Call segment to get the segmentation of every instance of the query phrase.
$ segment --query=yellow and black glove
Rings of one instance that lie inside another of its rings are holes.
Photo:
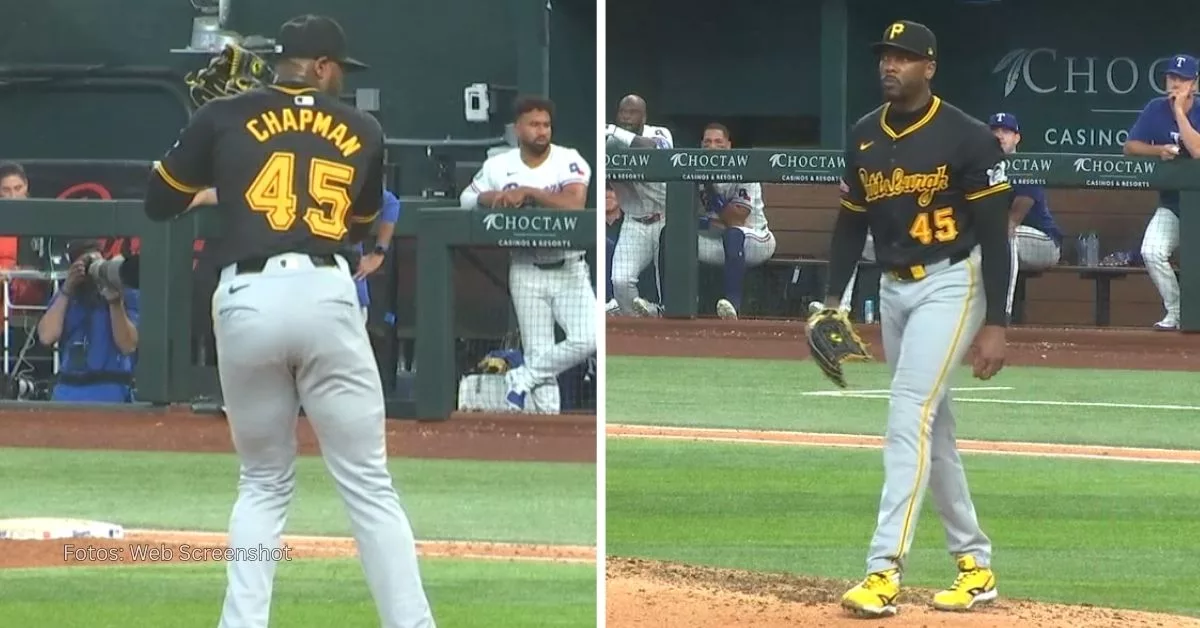
[[[867,361],[872,359],[866,345],[855,330],[846,311],[825,308],[813,313],[807,321],[806,332],[810,353],[826,377],[842,389],[847,386],[841,364],[846,361]]]
[[[220,54],[213,57],[205,68],[189,73],[185,77],[191,99],[198,106],[217,98],[234,95],[270,83],[273,79],[273,73],[268,63],[254,52],[236,44],[227,44]]]

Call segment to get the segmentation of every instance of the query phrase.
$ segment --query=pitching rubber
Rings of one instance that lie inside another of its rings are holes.
[[[0,520],[0,539],[9,540],[45,540],[69,538],[96,538],[119,539],[125,538],[125,529],[121,525],[107,522],[78,519],[56,518],[14,518]]]

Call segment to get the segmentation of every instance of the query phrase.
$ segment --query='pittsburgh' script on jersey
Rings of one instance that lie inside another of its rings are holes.
[[[908,194],[916,194],[918,205],[924,208],[931,203],[935,193],[949,189],[948,165],[936,166],[935,172],[906,174],[902,168],[895,168],[888,177],[882,172],[869,172],[862,168],[857,170],[865,192],[866,202]]]
[[[348,127],[343,123],[335,121],[332,115],[306,108],[283,108],[277,112],[273,111],[264,112],[257,117],[247,121],[245,127],[261,144],[275,135],[290,132],[308,132],[319,136],[334,144],[345,157],[349,157],[361,149],[362,145],[357,135],[350,134]]]

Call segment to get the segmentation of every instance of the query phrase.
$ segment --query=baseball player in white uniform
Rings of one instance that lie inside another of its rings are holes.
[[[699,219],[698,260],[703,264],[724,266],[724,297],[716,302],[716,311],[722,319],[736,319],[741,305],[743,281],[746,268],[761,265],[773,256],[776,249],[776,239],[769,229],[765,213],[761,183],[705,183],[700,194],[704,215]],[[726,150],[732,148],[729,131],[721,123],[711,123],[704,130],[702,148],[713,150]]]
[[[614,295],[622,315],[647,315],[649,303],[639,297],[637,283],[642,271],[652,263],[657,264],[661,233],[665,223],[666,184],[653,182],[630,182],[614,181],[612,184],[625,217],[613,255],[612,276]],[[650,148],[669,149],[673,147],[672,133],[667,128],[646,124],[646,102],[638,95],[627,95],[619,103],[616,124],[609,124],[606,130],[606,146],[616,148]],[[659,288],[661,294],[661,278]]]
[[[524,349],[524,364],[507,371],[507,403],[515,410],[558,414],[560,405],[557,376],[596,353],[595,323],[597,299],[582,250],[521,250],[512,252],[509,284]],[[554,103],[543,98],[524,98],[517,102],[515,128],[519,148],[488,158],[460,197],[462,208],[490,207],[511,210],[530,207],[570,210],[584,210],[591,176],[589,164],[576,150],[551,143]],[[555,322],[565,330],[565,340],[555,344]]]

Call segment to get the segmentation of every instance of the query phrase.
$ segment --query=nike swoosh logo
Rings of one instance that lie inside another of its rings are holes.
[[[231,286],[229,289],[229,294],[233,294],[249,286],[247,284],[236,286]]]
[[[860,151],[864,151],[871,147],[872,146],[874,142],[873,141],[869,141],[869,142],[862,143],[858,146]]]

